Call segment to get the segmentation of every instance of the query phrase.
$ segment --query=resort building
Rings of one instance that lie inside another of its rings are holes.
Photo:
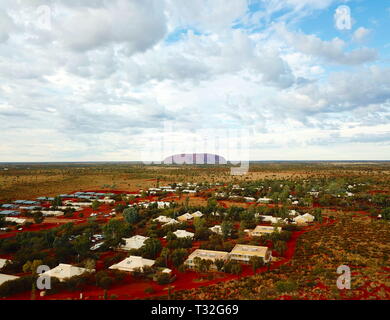
[[[295,224],[300,225],[305,225],[309,223],[314,221],[315,217],[313,215],[306,213],[307,214],[297,216],[293,219]]]
[[[222,230],[221,225],[216,225],[214,226],[209,228],[211,231],[217,234],[222,235]]]
[[[272,199],[264,197],[262,198],[260,198],[256,201],[259,203],[263,203],[267,204],[272,202]]]
[[[150,267],[154,265],[155,261],[155,260],[146,259],[139,256],[131,256],[116,264],[115,264],[109,267],[109,269],[113,269],[128,272],[132,272],[137,269],[138,269],[142,272],[144,267]]]
[[[0,271],[9,261],[10,263],[10,260],[4,259],[0,259]]]
[[[272,259],[271,252],[268,247],[258,246],[247,245],[237,244],[230,253],[230,259],[235,260],[240,262],[244,262],[248,263],[249,262],[251,257],[255,256],[260,257],[262,258],[264,262],[268,262]]]
[[[263,215],[255,214],[255,218],[260,217],[263,222],[269,222],[273,224],[275,224],[282,221],[282,218],[278,217],[271,216],[267,215]]]
[[[282,230],[282,228],[281,227],[265,226],[255,226],[257,227],[253,230],[249,232],[249,235],[253,237],[259,237],[266,234],[270,234],[274,232],[281,232]]]
[[[42,273],[42,276],[48,276],[56,278],[62,281],[75,276],[79,276],[87,272],[93,272],[96,270],[92,269],[87,269],[79,267],[77,267],[67,264],[59,264],[58,266],[46,272]]]
[[[187,230],[176,230],[176,231],[172,233],[175,234],[177,238],[190,238],[192,239],[194,237],[194,233],[186,231]]]
[[[156,221],[160,223],[168,223],[172,220],[175,220],[169,217],[165,216],[160,215],[162,216],[160,216],[152,220],[155,221]]]
[[[178,221],[183,222],[191,220],[194,218],[193,215],[190,214],[190,213],[186,213],[182,215],[178,217],[177,216],[177,220],[180,220]]]
[[[8,281],[15,280],[19,278],[18,276],[7,275],[5,274],[0,274],[0,286],[4,283]]]
[[[197,218],[199,218],[203,216],[203,213],[199,211],[194,212],[196,213],[192,213],[192,216],[195,218],[199,217]]]
[[[144,244],[147,239],[149,239],[149,237],[145,237],[140,235],[136,235],[130,238],[124,238],[122,239],[126,242],[125,244],[120,246],[119,249],[122,250],[128,251],[134,249],[140,249]]]
[[[184,263],[184,265],[191,269],[195,268],[194,258],[198,258],[207,260],[211,260],[213,263],[211,266],[212,269],[216,269],[215,262],[216,260],[220,260],[227,261],[229,258],[229,253],[220,251],[205,250],[201,249],[196,249],[195,251],[190,254],[190,255]]]

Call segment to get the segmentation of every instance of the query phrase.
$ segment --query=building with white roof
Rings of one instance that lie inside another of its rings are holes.
[[[160,216],[152,220],[155,221],[156,221],[160,223],[168,223],[172,220],[175,220],[171,218],[166,216],[160,215],[162,216]]]
[[[128,251],[134,249],[138,249],[142,247],[147,239],[149,239],[149,237],[145,237],[140,235],[136,235],[130,238],[123,238],[124,241],[125,239],[126,244],[120,246],[120,250],[123,250]]]
[[[295,210],[289,210],[288,214],[290,215],[288,216],[295,216],[299,213]]]
[[[259,237],[266,234],[270,234],[274,232],[281,232],[283,228],[279,227],[267,226],[255,226],[257,227],[253,230],[249,232],[249,235],[253,237]]]
[[[155,260],[146,259],[139,256],[131,256],[116,264],[115,264],[109,267],[109,269],[113,269],[128,272],[132,272],[136,269],[140,269],[142,271],[145,266],[150,267],[154,265],[155,261]]]
[[[185,230],[176,230],[176,231],[172,233],[175,234],[177,238],[187,238],[187,237],[192,239],[194,237],[194,233],[189,232]],[[163,237],[166,238],[166,237],[167,236]]]
[[[256,201],[259,203],[268,203],[272,202],[272,199],[265,197],[261,198],[260,198]]]
[[[76,276],[79,276],[87,272],[93,272],[96,270],[92,269],[87,269],[79,267],[77,267],[67,264],[59,264],[58,266],[46,272],[42,273],[42,276],[48,276],[56,278],[60,280],[60,281],[64,281],[69,278]]]
[[[84,209],[83,208],[78,206],[57,206],[59,207],[55,207],[60,210],[75,209],[76,211],[80,211]]]
[[[216,225],[214,226],[209,228],[211,231],[217,234],[222,235],[222,230],[221,225]]]
[[[269,222],[274,224],[279,222],[283,219],[279,217],[277,217],[266,215],[260,215],[256,214],[255,216],[257,217],[261,217],[263,222]]]
[[[182,193],[189,193],[193,194],[197,192],[196,190],[184,189],[183,191],[182,189]]]
[[[4,283],[8,281],[10,281],[18,279],[20,277],[16,276],[8,275],[4,274],[0,274],[0,286]]]
[[[199,218],[203,216],[203,213],[199,211],[195,211],[197,212],[192,213],[192,215],[194,218],[199,217]]]
[[[182,215],[178,217],[177,216],[177,220],[181,221],[182,222],[186,221],[191,220],[194,218],[193,215],[190,214],[190,213],[186,213]]]
[[[18,224],[24,224],[26,221],[26,219],[11,217],[6,217],[5,220],[7,222],[12,222]]]
[[[309,223],[314,221],[315,217],[312,215],[308,213],[306,213],[306,214],[298,216],[293,219],[295,224],[301,225],[305,225]]]
[[[221,260],[226,261],[229,259],[229,254],[228,252],[218,251],[198,249],[197,249],[193,252],[192,252],[184,263],[185,266],[189,268],[194,268],[195,266],[195,261],[194,263],[195,258],[198,258],[206,260],[210,260],[214,263],[211,266],[212,269],[217,269],[215,265],[215,261],[217,260]]]
[[[70,204],[69,205],[76,207],[90,207],[92,204],[92,202],[74,202],[70,200],[68,200],[64,201],[64,204],[66,205]]]
[[[178,238],[192,238],[194,237],[194,233],[186,231],[187,230],[175,230],[177,231],[173,232]]]
[[[271,254],[271,250],[267,247],[259,246],[245,245],[241,244],[237,244],[232,250],[229,255],[231,260],[235,260],[241,262],[249,262],[251,257],[258,257],[262,258],[264,262],[269,262],[272,258]]]
[[[106,204],[115,204],[115,200],[113,199],[97,199],[96,201]]]
[[[64,212],[63,211],[47,210],[40,210],[36,211],[33,211],[33,213],[37,212],[41,212],[43,216],[54,216],[58,217],[59,216],[63,216],[64,214]]]
[[[5,266],[7,262],[10,262],[10,260],[4,259],[0,259],[0,270]]]
[[[179,224],[180,222],[174,219],[171,219],[170,221],[162,225],[162,227],[164,227],[168,225]]]

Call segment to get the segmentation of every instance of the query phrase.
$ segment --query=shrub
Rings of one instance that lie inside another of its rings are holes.
[[[33,276],[25,276],[27,277],[22,277],[17,279],[4,282],[0,287],[0,297],[7,297],[16,294],[31,290],[33,282],[36,280]]]
[[[103,276],[103,277],[99,279],[98,284],[98,286],[106,290],[110,289],[114,281],[111,277],[107,276]]]
[[[289,280],[285,281],[280,281],[276,282],[276,287],[279,292],[282,293],[295,291],[298,289],[298,285],[293,281]]]
[[[159,275],[158,273],[156,280],[158,284],[163,285],[170,283],[171,281],[170,275],[166,273],[160,273]]]
[[[145,293],[150,294],[154,293],[155,291],[153,287],[147,287],[144,291]]]

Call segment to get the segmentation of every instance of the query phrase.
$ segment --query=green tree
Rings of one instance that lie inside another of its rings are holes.
[[[249,261],[252,267],[254,273],[256,273],[256,270],[264,265],[264,262],[262,258],[261,257],[253,256],[252,256]]]
[[[42,260],[35,260],[31,261],[28,261],[22,266],[23,272],[27,273],[31,272],[34,275],[38,274],[37,273],[37,268],[41,265],[43,264]]]
[[[220,259],[216,259],[214,262],[215,265],[218,271],[222,271],[224,266],[224,262],[225,264],[224,260]]]
[[[99,201],[95,200],[94,200],[91,205],[91,208],[94,210],[100,209],[99,208],[101,204]]]
[[[238,275],[242,272],[242,268],[240,264],[238,263],[233,263],[231,267],[231,273],[232,273],[236,275]]]
[[[276,242],[274,246],[274,249],[281,255],[283,255],[286,249],[287,249],[286,242],[281,240],[280,240],[276,241]]]
[[[173,250],[173,251],[171,255],[172,264],[176,267],[179,267],[185,260],[188,255],[188,253],[186,249],[180,248]]]
[[[166,268],[168,265],[168,259],[170,255],[170,251],[169,248],[165,247],[164,247],[161,252],[161,255],[160,255],[164,260]]]
[[[35,212],[33,215],[33,219],[36,224],[40,224],[41,223],[45,220],[44,219],[42,212],[38,211],[40,212]]]
[[[75,239],[73,242],[73,247],[75,251],[79,256],[83,258],[89,254],[90,250],[91,243],[88,235],[87,234],[83,234]]]
[[[131,226],[127,223],[119,220],[113,219],[112,218],[103,228],[103,233],[105,237],[105,243],[109,246],[115,247],[122,243],[123,243],[122,238],[123,238],[130,235],[132,230]]]
[[[62,198],[58,196],[57,197],[56,196],[52,202],[52,206],[56,207],[61,206],[62,206]]]
[[[142,256],[145,258],[151,259],[155,259],[158,255],[160,252],[162,248],[161,242],[158,239],[150,238],[144,242],[144,244],[141,249],[142,251]]]
[[[138,223],[139,217],[138,211],[136,208],[132,207],[130,208],[128,208],[123,211],[123,215],[126,222],[131,225],[136,223],[137,221]]]
[[[96,261],[92,259],[86,259],[83,263],[85,268],[90,270],[95,269],[96,265]]]
[[[232,222],[225,220],[221,223],[222,234],[225,240],[227,238],[232,235],[231,234],[233,230],[233,226]]]

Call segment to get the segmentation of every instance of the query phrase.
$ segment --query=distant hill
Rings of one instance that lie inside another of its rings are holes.
[[[227,162],[225,158],[221,156],[215,154],[203,153],[194,153],[192,154],[179,154],[170,156],[164,159],[163,163],[166,164],[199,164],[197,165],[206,164],[227,164]]]

